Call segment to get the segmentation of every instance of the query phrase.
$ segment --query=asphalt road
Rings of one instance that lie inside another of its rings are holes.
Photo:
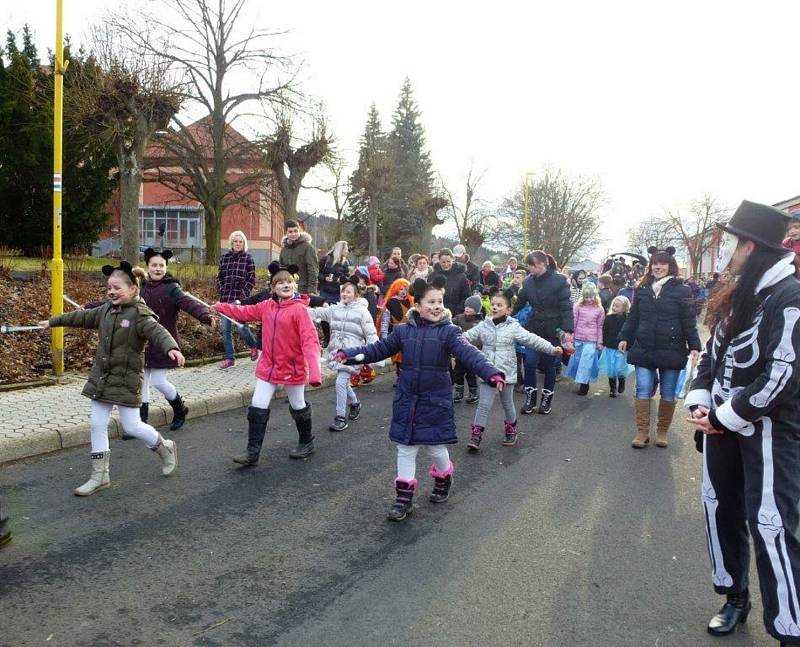
[[[421,491],[414,514],[399,525],[384,520],[393,498],[394,450],[386,435],[393,392],[390,375],[361,390],[364,407],[361,419],[340,435],[326,431],[333,414],[332,390],[313,392],[317,453],[305,461],[290,461],[285,455],[297,438],[284,401],[276,404],[260,466],[238,470],[228,457],[245,446],[245,411],[239,410],[193,420],[173,436],[179,444],[179,475],[161,478],[157,458],[136,441],[114,443],[112,454],[112,488],[84,500],[70,494],[89,474],[87,451],[80,449],[6,466],[0,472],[0,485],[13,513],[14,542],[0,553],[0,645],[16,647],[31,645],[399,646],[522,645],[679,645],[773,645],[762,626],[756,578],[753,574],[754,608],[747,626],[721,642],[705,633],[705,624],[722,603],[711,588],[699,496],[700,455],[694,451],[688,429],[676,421],[669,449],[632,450],[632,395],[610,400],[603,388],[582,399],[568,383],[560,383],[551,416],[520,416],[520,441],[514,449],[500,446],[502,413],[496,402],[493,427],[478,455],[467,455],[465,442],[475,405],[456,404],[462,442],[451,449],[457,472],[450,502],[435,507],[426,500],[431,483],[424,458],[417,465]]]

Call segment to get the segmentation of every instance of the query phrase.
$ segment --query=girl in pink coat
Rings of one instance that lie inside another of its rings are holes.
[[[585,282],[582,287],[581,297],[573,307],[574,323],[574,335],[575,351],[567,367],[566,375],[573,378],[579,386],[578,395],[587,395],[589,388],[589,384],[595,382],[599,376],[598,350],[602,350],[604,313],[597,288],[593,283]]]
[[[284,386],[288,396],[290,412],[298,430],[299,441],[297,447],[289,453],[290,458],[304,458],[313,453],[312,406],[304,400],[305,385],[319,386],[321,382],[320,361],[321,348],[316,330],[306,310],[310,300],[307,295],[298,294],[295,280],[296,266],[281,267],[274,261],[270,266],[272,297],[253,305],[238,305],[218,302],[212,306],[216,311],[239,321],[260,321],[262,325],[262,352],[256,368],[256,384],[251,404],[248,410],[248,443],[244,453],[233,458],[234,462],[247,466],[257,465],[270,414],[270,404],[278,385]]]

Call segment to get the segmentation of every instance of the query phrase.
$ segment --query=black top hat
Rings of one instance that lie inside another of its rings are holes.
[[[728,223],[724,225],[718,225],[721,229],[734,235],[748,240],[772,250],[777,251],[784,250],[782,243],[784,238],[789,217],[786,213],[774,207],[745,200],[741,203]]]

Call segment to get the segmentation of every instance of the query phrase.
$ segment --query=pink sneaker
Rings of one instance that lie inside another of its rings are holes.
[[[254,347],[255,348],[250,348],[250,359],[251,361],[255,361],[258,359],[259,355],[259,351],[258,349]]]
[[[233,366],[234,366],[234,360],[230,359],[224,359],[221,365],[220,366],[221,369],[227,369]]]

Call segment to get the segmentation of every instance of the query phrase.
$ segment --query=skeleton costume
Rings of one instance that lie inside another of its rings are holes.
[[[710,425],[725,432],[720,435],[704,435],[702,495],[714,591],[728,595],[728,603],[709,626],[710,633],[730,633],[731,627],[715,632],[714,622],[725,613],[725,608],[739,597],[737,622],[744,622],[750,607],[748,595],[749,554],[748,527],[753,540],[767,632],[785,644],[800,645],[800,542],[798,538],[800,490],[800,358],[800,283],[794,279],[793,255],[787,254],[763,274],[755,290],[761,301],[751,326],[725,345],[718,325],[706,347],[684,406],[694,409],[699,406],[708,408]],[[749,232],[763,230],[767,218],[780,219],[773,208],[744,202],[725,230],[776,250],[776,246]],[[758,228],[747,227],[747,218],[759,215]],[[778,247],[782,225],[776,228]]]

